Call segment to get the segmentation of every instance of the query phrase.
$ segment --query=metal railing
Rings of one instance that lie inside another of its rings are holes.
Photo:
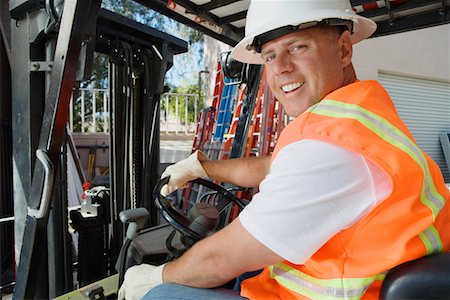
[[[109,133],[109,94],[107,89],[90,89],[82,88],[73,93],[72,100],[69,110],[69,127],[72,132],[83,133]],[[179,135],[180,134],[190,134],[195,133],[197,122],[198,111],[203,108],[203,102],[199,102],[199,94],[193,94],[165,93],[161,96],[160,111],[160,130],[162,133]]]
[[[186,134],[195,133],[196,128],[199,105],[203,108],[203,103],[199,103],[199,96],[195,94],[187,94],[167,93],[162,95],[160,109],[160,131],[168,134],[172,133],[176,135],[182,133]]]
[[[107,89],[92,89],[80,88],[82,89],[75,90],[72,96],[72,100],[69,109],[69,127],[72,132],[89,133],[108,133],[109,129],[109,109],[108,104],[109,95]]]

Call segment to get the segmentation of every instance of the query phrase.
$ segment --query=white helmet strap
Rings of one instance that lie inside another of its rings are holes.
[[[353,34],[353,21],[346,19],[330,18],[328,19],[324,19],[320,21],[313,21],[305,23],[300,24],[295,26],[291,25],[286,26],[272,30],[257,36],[254,38],[252,44],[248,44],[246,47],[247,50],[256,52],[260,54],[262,45],[281,36],[303,29],[319,26],[343,26]]]

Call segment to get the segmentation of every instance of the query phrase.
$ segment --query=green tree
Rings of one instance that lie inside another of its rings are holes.
[[[188,53],[177,55],[174,58],[174,66],[170,69],[166,75],[166,81],[178,85],[187,85],[195,83],[197,79],[197,74],[203,67],[203,33],[152,10],[138,3],[131,0],[103,0],[102,7],[132,19],[163,32],[173,35],[181,39],[188,41],[189,45],[189,49]]]

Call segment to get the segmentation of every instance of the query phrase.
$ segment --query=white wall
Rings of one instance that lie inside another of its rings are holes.
[[[378,79],[378,71],[382,71],[415,76],[432,79],[436,79],[450,81],[450,25],[439,26],[369,39],[359,43],[354,46],[353,62],[359,79]]]
[[[217,65],[220,53],[226,51],[231,50],[231,47],[226,44],[206,35],[204,37],[204,59],[205,65],[208,69],[210,73],[206,76],[202,77],[205,79],[205,94],[208,104],[210,104],[212,100],[212,93],[214,88]]]

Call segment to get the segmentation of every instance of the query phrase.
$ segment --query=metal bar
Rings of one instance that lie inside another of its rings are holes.
[[[220,18],[220,22],[223,23],[229,23],[243,19],[246,17],[247,11],[244,11],[240,12],[230,15]]]
[[[104,133],[107,133],[108,131],[108,118],[107,120],[108,113],[107,102],[108,104],[107,98],[107,94],[105,90],[103,93],[103,129]]]
[[[85,37],[85,26],[90,17],[96,19],[96,15],[85,14],[95,8],[99,8],[102,1],[81,1],[73,0],[64,2],[64,7],[58,34],[54,58],[54,66],[51,76],[51,81],[46,100],[38,149],[43,149],[47,151],[49,158],[56,169],[60,163],[60,153],[64,138],[68,116],[68,107],[75,79],[80,51],[82,42]],[[28,215],[26,222],[15,287],[13,299],[48,298],[49,291],[47,285],[42,285],[42,280],[48,280],[47,249],[47,217],[38,219]],[[39,206],[43,187],[43,165],[36,161],[28,206],[33,209]]]
[[[169,130],[169,95],[165,95],[165,104],[166,102],[165,109],[165,113],[166,129],[166,134],[168,134]]]
[[[5,285],[0,285],[0,295],[2,295],[2,293],[1,292],[5,289],[12,287],[15,285],[15,282],[11,282]]]
[[[82,91],[82,90],[90,92],[93,91],[100,93],[104,92],[108,92],[108,91],[107,87],[106,89],[100,88],[81,88],[78,90]]]
[[[176,121],[175,119],[176,124],[176,128],[175,133],[178,134],[179,129],[179,125],[178,110],[179,101],[179,97],[177,94],[176,99]]]
[[[85,131],[85,90],[82,90],[81,95],[81,132],[84,133]]]
[[[11,56],[11,27],[10,29],[11,20],[9,14],[9,1],[0,1],[0,31],[1,35],[8,59],[8,60],[11,64],[12,59]]]
[[[225,26],[224,30],[220,34],[204,26],[200,23],[194,22],[196,21],[190,19],[186,16],[181,15],[168,7],[169,0],[134,0],[137,2],[156,11],[174,19],[175,20],[189,26],[223,42],[231,46],[235,46],[237,42],[241,40],[243,36],[243,32],[238,29],[232,28],[229,26]],[[220,19],[216,17],[214,18],[212,13],[199,15],[202,17],[206,16],[214,23],[218,24]],[[192,12],[189,7],[185,7],[187,12]]]
[[[247,138],[249,127],[253,113],[254,108],[261,77],[262,73],[262,68],[258,65],[248,65],[249,70],[248,74],[251,76],[248,80],[247,89],[248,87],[247,93],[243,101],[241,113],[239,118],[237,127],[235,137],[232,144],[232,150],[231,148],[230,158],[237,158],[242,157],[245,152]]]
[[[225,6],[233,3],[237,1],[235,0],[213,0],[198,6],[198,10],[201,12],[208,12],[217,8]]]
[[[188,132],[188,103],[189,97],[187,96],[183,97],[185,98],[185,133],[187,136]]]
[[[71,100],[69,106],[69,127],[71,132],[73,132],[73,112],[74,114],[73,108],[74,102],[73,97],[74,95],[72,94]]]
[[[160,59],[153,59],[150,68],[152,76],[151,77],[151,95],[154,105],[154,119],[156,121],[152,130],[153,132],[153,143],[151,161],[151,166],[146,184],[152,187],[156,185],[159,179],[160,155],[160,113],[158,106],[161,96],[164,90],[164,81],[165,75],[173,60],[173,52],[170,48],[169,44],[164,42],[158,47],[160,54]],[[148,206],[151,215],[150,222],[150,226],[156,226],[159,222],[159,217],[157,213],[157,209],[154,201],[149,201]]]
[[[131,48],[130,53],[132,64],[132,69],[134,73],[132,83],[133,94],[132,101],[132,125],[131,127],[132,147],[131,151],[132,155],[131,165],[132,183],[131,187],[133,203],[134,203],[134,208],[141,207],[142,183],[141,171],[142,163],[142,142],[143,137],[142,132],[142,123],[143,103],[142,98],[144,95],[144,84],[141,79],[141,74],[138,72],[134,72],[135,70],[134,58],[138,56],[138,52]]]
[[[405,16],[400,18],[398,14],[393,14],[396,18],[395,24],[390,24],[389,20],[377,22],[378,26],[376,31],[372,37],[377,37],[395,33],[405,32],[407,31],[419,29],[426,28],[433,26],[448,24],[450,23],[450,8],[448,5],[443,15],[439,10],[432,11],[420,14],[415,15]]]
[[[188,49],[188,43],[183,40],[130,19],[126,17],[112,12],[105,9],[101,9],[97,21],[97,28],[98,36],[107,37],[116,40],[121,40],[150,49],[154,45],[159,45],[163,43],[168,43],[171,50],[176,54],[185,53]],[[109,53],[110,47],[99,49],[100,50]]]
[[[3,288],[8,287],[11,281],[14,281],[14,222],[14,210],[13,189],[12,130],[12,106],[11,83],[10,36],[11,34],[9,25],[11,21],[8,15],[8,1],[2,1],[0,4],[0,90],[0,188],[0,216],[4,217],[0,219],[0,298],[2,298]],[[4,31],[6,26],[8,31]]]
[[[57,296],[73,289],[73,279],[72,256],[71,237],[67,231],[68,225],[68,217],[67,172],[67,142],[62,147],[59,166],[54,175],[56,184],[53,189],[52,204],[52,208],[49,212],[48,223],[47,227],[48,233],[48,248],[47,255],[48,259],[49,297],[51,300]],[[55,255],[56,252],[60,255]]]
[[[93,132],[97,132],[96,121],[96,94],[97,94],[94,90],[92,93],[92,122]]]
[[[10,217],[0,218],[0,224],[3,223],[5,223],[10,222],[15,220],[15,217],[14,216]]]
[[[197,122],[198,118],[198,106],[197,108],[198,102],[198,97],[196,96],[194,96],[194,121],[193,119],[194,124]],[[195,132],[195,128],[194,126],[194,130]]]
[[[421,0],[410,0],[397,6],[393,7],[392,10],[396,15],[400,13],[402,16],[414,14],[421,13],[432,10],[436,10],[438,4],[439,6],[442,0],[429,0],[425,1]],[[378,23],[378,21],[383,21],[379,19],[381,18],[385,20],[389,18],[388,11],[385,3],[384,7],[376,9],[364,11],[359,13],[358,14],[371,19]]]
[[[52,193],[54,181],[54,174],[55,170],[52,162],[48,156],[46,151],[42,149],[38,149],[36,152],[36,156],[44,168],[44,177],[43,189],[39,207],[36,209],[29,207],[27,209],[28,215],[36,219],[41,219],[45,217],[48,213],[51,200]]]
[[[122,200],[124,196],[123,178],[124,174],[123,167],[123,145],[124,143],[122,126],[123,122],[123,107],[124,103],[123,84],[123,77],[124,68],[110,61],[109,74],[110,105],[109,108],[109,133],[110,154],[109,163],[110,167],[111,205],[111,220],[114,220],[111,232],[112,236],[111,240],[110,261],[116,261],[120,250],[124,234],[122,224],[119,220],[119,212],[122,211]],[[113,264],[110,271],[115,271]]]
[[[128,171],[127,176],[127,180],[125,183],[127,190],[127,197],[123,200],[125,201],[124,206],[128,208],[136,208],[136,190],[134,189],[135,185],[134,166],[134,125],[135,121],[134,118],[134,90],[133,67],[133,60],[134,62],[132,46],[128,43],[123,43],[125,54],[126,59],[127,79],[126,90],[127,88],[127,117],[127,125],[126,129],[127,133],[126,140],[127,140],[126,151],[126,160]]]
[[[33,12],[15,23],[12,27],[11,46],[14,51],[11,63],[12,79],[11,83],[12,93],[12,135],[13,159],[14,163],[13,174],[13,180],[21,188],[13,189],[14,209],[14,214],[16,218],[15,235],[15,250],[19,257],[24,233],[26,218],[26,209],[30,195],[33,167],[35,163],[35,154],[41,129],[42,116],[45,106],[45,72],[30,72],[29,62],[34,60],[45,61],[45,43],[30,43],[30,38],[34,39],[35,32],[42,28],[38,25],[43,19],[48,17],[45,12]],[[46,287],[48,282],[42,282]]]
[[[42,3],[38,0],[18,1],[14,1],[10,1],[10,12],[11,16],[13,19],[17,19],[21,17],[26,14],[28,14],[40,9],[42,7]]]

